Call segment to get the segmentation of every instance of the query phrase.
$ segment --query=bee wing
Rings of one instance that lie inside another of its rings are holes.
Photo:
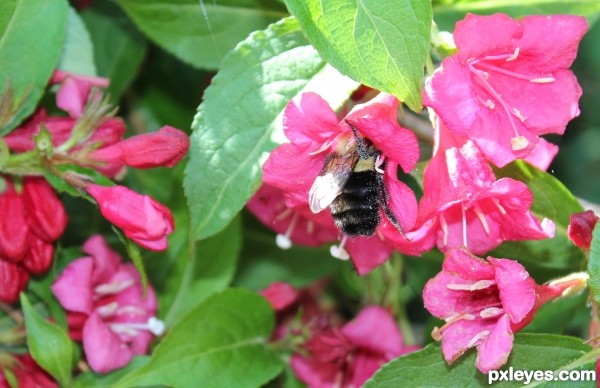
[[[349,178],[359,158],[358,152],[349,152],[344,154],[332,153],[328,155],[324,165],[319,175],[315,180],[309,192],[309,205],[312,212],[317,213],[328,207],[335,198],[340,194]]]

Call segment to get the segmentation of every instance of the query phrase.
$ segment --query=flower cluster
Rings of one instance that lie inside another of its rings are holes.
[[[41,368],[29,354],[20,354],[9,357],[7,365],[1,362],[0,363],[0,388],[7,388],[12,387],[12,379],[7,378],[6,371],[9,371],[19,387],[30,388],[28,387],[43,388],[58,388],[59,386],[46,371]]]
[[[69,335],[74,339],[83,342],[83,347],[88,361],[93,370],[103,373],[126,365],[134,355],[144,354],[154,336],[162,334],[165,325],[156,318],[157,302],[154,291],[150,285],[144,292],[139,273],[132,263],[122,263],[118,254],[111,250],[101,236],[95,234],[83,244],[83,251],[87,256],[77,259],[69,264],[51,287],[53,293],[67,312],[69,327]]]
[[[329,315],[317,306],[316,301],[307,295],[305,290],[298,291],[284,283],[275,283],[260,293],[271,303],[277,313],[279,325],[277,339],[288,335],[301,335],[304,339],[292,356],[291,366],[297,378],[312,388],[322,388],[334,386],[345,387],[360,387],[385,363],[397,357],[415,350],[419,347],[404,345],[403,337],[389,312],[380,306],[368,306],[362,309],[354,319],[344,324],[339,324],[336,318]],[[308,331],[300,332],[282,330],[280,326],[292,326],[290,320],[279,320],[283,316],[290,317],[290,313],[297,316],[298,310],[302,310],[304,326]]]
[[[4,183],[5,189],[0,194],[0,261],[0,301],[11,303],[17,300],[20,292],[24,290],[28,282],[30,274],[37,275],[44,273],[50,267],[54,254],[54,248],[53,243],[62,235],[67,223],[67,216],[62,204],[51,187],[44,179],[31,177],[22,180],[22,184],[18,188],[8,177],[3,179],[0,175],[0,182]]]

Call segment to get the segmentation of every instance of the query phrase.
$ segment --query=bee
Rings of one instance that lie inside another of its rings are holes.
[[[384,184],[383,174],[385,166],[385,161],[380,163],[381,152],[375,147],[369,139],[360,137],[354,125],[346,121],[353,131],[355,142],[340,145],[337,150],[327,155],[325,160],[324,165],[309,192],[309,205],[312,212],[317,213],[329,207],[335,223],[344,235],[351,236],[372,236],[381,222],[381,210],[392,224],[403,234],[402,230],[395,216],[389,208],[389,196]]]

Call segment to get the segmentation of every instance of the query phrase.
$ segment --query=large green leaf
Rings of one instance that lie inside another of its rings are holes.
[[[97,73],[94,61],[94,56],[93,47],[91,42],[89,33],[79,15],[73,8],[69,8],[68,17],[67,33],[60,60],[57,67],[61,70],[77,74],[81,74],[91,76],[95,76]]]
[[[443,358],[440,345],[437,343],[429,345],[417,352],[396,359],[385,365],[365,384],[365,388],[380,388],[406,386],[411,387],[421,386],[434,387],[489,387],[488,376],[479,372],[475,366],[476,352],[472,351],[458,359],[452,366],[448,366]],[[595,362],[594,358],[587,359],[587,353],[591,351],[591,347],[585,344],[578,338],[548,334],[516,334],[514,344],[508,363],[501,369],[506,370],[511,367],[515,370],[532,371],[538,370],[543,371],[571,370],[583,367],[590,370],[594,368]],[[494,387],[510,387],[523,386],[525,380],[519,381],[497,381]],[[595,381],[589,381],[584,386],[595,387]]]
[[[4,89],[8,82],[15,96],[15,104],[18,108],[10,120],[0,126],[0,136],[7,133],[33,112],[59,59],[66,32],[68,7],[66,0],[9,0],[0,2],[0,92]]]
[[[27,341],[30,353],[37,363],[49,373],[63,386],[68,386],[71,378],[72,358],[73,351],[71,342],[65,330],[41,317],[32,307],[25,294],[21,294],[21,304],[25,319],[25,325],[27,333]]]
[[[417,111],[421,110],[421,100],[420,87],[429,48],[432,13],[430,0],[345,0],[326,2],[318,0],[286,0],[287,7],[299,21],[308,38],[324,59],[330,63],[343,73],[369,86],[395,95],[413,110]]]
[[[133,79],[136,74],[145,55],[148,43],[144,37],[131,22],[118,6],[110,2],[104,1],[100,2],[92,2],[92,5],[84,10],[81,15],[89,31],[93,44],[93,48],[98,75],[110,79],[110,84],[107,90],[112,100],[116,102]]]
[[[530,0],[526,1],[520,0],[484,0],[482,1],[466,1],[449,4],[444,4],[438,5],[433,8],[434,14],[434,19],[442,30],[454,31],[454,23],[464,18],[467,13],[474,13],[482,15],[487,15],[499,12],[507,14],[513,17],[520,17],[535,14],[571,14],[584,16],[588,18],[588,21],[593,22],[597,19],[600,12],[600,3],[596,0]]]
[[[590,288],[593,296],[596,302],[600,303],[600,228],[600,224],[596,224],[593,233],[593,238],[591,243],[588,267],[588,271],[590,276],[589,283]]]
[[[255,387],[260,386],[276,376],[282,369],[282,365],[276,354],[267,347],[267,343],[274,326],[274,314],[268,302],[257,294],[243,290],[228,290],[211,297],[192,311],[174,327],[156,348],[149,363],[129,374],[113,386],[120,387],[159,385],[182,387],[200,386],[205,387]]]
[[[159,45],[182,60],[199,68],[218,69],[222,59],[237,43],[247,37],[250,32],[261,29],[287,15],[284,9],[276,4],[258,0],[222,0],[216,1],[194,0],[117,0],[118,3],[137,25],[142,32]]]
[[[506,242],[492,252],[491,256],[518,259],[540,282],[568,272],[582,270],[585,265],[585,256],[582,251],[570,242],[567,233],[570,214],[583,211],[582,207],[576,199],[564,185],[551,175],[540,170],[522,161],[517,161],[502,169],[496,171],[497,178],[510,177],[526,183],[532,192],[534,197],[532,211],[540,220],[546,217],[554,221],[556,227],[555,238],[538,241]]]
[[[266,30],[253,33],[224,59],[221,70],[213,79],[210,87],[206,89],[203,102],[193,124],[194,133],[191,137],[190,159],[186,168],[184,185],[192,220],[192,236],[199,239],[215,234],[226,226],[258,188],[261,176],[261,165],[282,137],[281,131],[276,131],[281,125],[281,115],[289,101],[301,92],[310,90],[320,93],[336,110],[356,86],[355,82],[343,76],[325,63],[304,37],[295,19],[289,18],[270,26]]]

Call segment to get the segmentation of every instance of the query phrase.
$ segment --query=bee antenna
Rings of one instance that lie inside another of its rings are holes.
[[[351,128],[357,143],[358,153],[361,159],[367,159],[370,157],[369,154],[368,147],[364,139],[359,136],[357,128],[347,120],[345,119],[346,124]]]

